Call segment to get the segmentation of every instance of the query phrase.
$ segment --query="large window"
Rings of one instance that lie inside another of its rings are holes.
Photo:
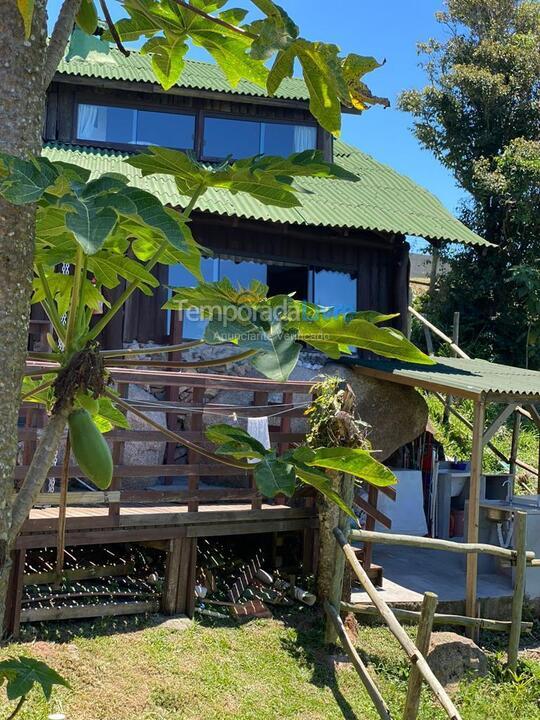
[[[288,156],[293,153],[316,148],[317,140],[317,129],[313,126],[278,123],[213,117],[208,117],[204,120],[203,143],[203,157],[209,159],[216,159],[228,157],[241,158],[260,154]]]
[[[355,275],[345,272],[315,268],[299,265],[277,264],[257,262],[252,260],[238,260],[226,258],[206,258],[202,260],[201,270],[205,281],[216,281],[227,277],[234,286],[248,287],[254,279],[269,286],[269,296],[294,293],[295,298],[315,303],[325,308],[328,315],[349,313],[357,310],[357,281]],[[183,338],[188,339],[199,339],[203,336],[207,321],[201,319],[196,311],[190,310],[183,313]],[[193,276],[182,266],[171,266],[169,272],[169,285],[174,287],[191,286],[195,285]]]
[[[118,107],[80,103],[78,107],[77,120],[77,139],[111,144],[156,145],[180,149],[193,149],[195,134],[195,115],[150,111],[124,107]]]

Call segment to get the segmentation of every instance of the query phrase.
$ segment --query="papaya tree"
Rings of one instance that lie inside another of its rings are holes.
[[[190,232],[189,217],[201,196],[212,186],[248,194],[265,203],[288,207],[301,204],[294,179],[304,176],[354,178],[313,150],[286,158],[257,157],[208,168],[182,152],[153,147],[126,160],[144,175],[169,173],[186,201],[181,212],[173,210],[117,173],[92,176],[84,168],[41,158],[41,133],[46,93],[75,25],[84,33],[103,33],[125,53],[128,42],[143,42],[141,52],[149,54],[156,77],[166,90],[179,80],[190,43],[207,49],[233,86],[244,78],[260,84],[272,95],[299,62],[310,94],[310,109],[323,128],[338,135],[343,104],[361,109],[385,100],[373,96],[361,78],[379,65],[374,59],[352,54],[342,58],[338,46],[305,40],[288,14],[270,0],[252,0],[243,8],[225,8],[226,0],[123,0],[126,17],[113,24],[105,0],[100,0],[102,23],[92,0],[64,0],[50,39],[46,37],[46,1],[2,0],[4,31],[0,54],[0,239],[3,257],[0,266],[0,359],[3,369],[0,385],[0,613],[4,607],[10,568],[10,552],[46,476],[67,425],[75,457],[96,486],[107,487],[113,467],[101,432],[125,423],[126,404],[109,384],[109,368],[130,353],[124,349],[104,350],[99,346],[100,333],[134,292],[152,293],[158,283],[152,271],[158,263],[183,265],[198,279],[202,249]],[[384,319],[358,313],[330,318],[322,309],[287,296],[269,297],[265,285],[234,289],[229,283],[200,283],[196,287],[176,289],[167,307],[196,307],[208,313],[208,324],[203,343],[228,345],[231,354],[219,363],[245,359],[266,376],[286,380],[296,363],[302,342],[309,344],[336,358],[356,347],[416,362],[431,362],[395,330],[379,326]],[[377,476],[379,482],[389,482],[388,473],[365,452],[339,453],[300,448],[280,458],[240,431],[219,427],[207,431],[217,447],[213,454],[174,433],[179,443],[239,468],[254,470],[257,484],[265,495],[291,494],[296,483],[305,482],[331,494],[324,468],[344,469],[360,477]],[[38,401],[47,407],[50,417],[19,493],[13,493],[13,476],[17,447],[17,421],[20,401]],[[50,353],[29,355],[31,360],[49,360],[46,369],[27,366],[26,343],[30,301],[41,303],[51,323]],[[123,281],[127,284],[119,298],[109,306],[103,293]],[[92,323],[93,311],[102,305],[107,308],[99,322]],[[59,263],[73,266],[69,276],[58,271]],[[246,21],[248,10],[256,10],[257,20]],[[194,344],[186,344],[170,349],[181,352]]]

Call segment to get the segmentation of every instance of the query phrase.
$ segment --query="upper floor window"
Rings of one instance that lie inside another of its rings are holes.
[[[77,139],[102,143],[132,145],[158,145],[180,149],[193,149],[195,136],[195,115],[144,110],[132,108],[79,103],[77,117]]]
[[[260,154],[286,156],[293,153],[316,148],[317,144],[317,130],[315,126],[307,125],[297,125],[290,123],[262,122],[258,121],[212,117],[206,117],[204,121],[203,144],[203,157],[207,159],[220,159],[229,156],[236,158],[244,158]]]

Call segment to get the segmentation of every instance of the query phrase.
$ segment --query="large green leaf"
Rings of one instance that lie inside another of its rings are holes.
[[[293,452],[293,457],[302,461],[305,465],[340,471],[352,475],[368,482],[373,485],[380,487],[396,484],[396,477],[386,466],[376,460],[369,451],[359,448],[341,447],[321,448],[314,450],[303,448],[295,456]]]
[[[19,658],[12,658],[0,662],[0,685],[7,679],[6,693],[8,700],[12,701],[26,696],[36,684],[40,686],[46,699],[50,699],[54,684],[70,688],[69,683],[54,670],[43,662],[26,656],[19,656]]]
[[[116,225],[118,215],[111,207],[97,207],[94,198],[82,200],[72,195],[67,195],[59,200],[68,211],[65,216],[66,227],[72,232],[75,239],[87,255],[93,255],[101,249]]]
[[[431,365],[435,361],[418,349],[400,332],[392,328],[382,328],[369,321],[359,318],[348,321],[346,317],[342,315],[331,317],[318,316],[312,320],[302,320],[296,323],[289,323],[290,328],[296,330],[299,339],[320,350],[332,358],[338,358],[346,351],[346,347],[350,346],[370,351],[382,356],[420,364]]]
[[[296,462],[295,467],[297,477],[304,483],[313,487],[335,504],[345,513],[357,522],[357,519],[352,509],[347,505],[339,494],[334,488],[331,479],[322,472],[315,468],[311,468],[301,463]]]
[[[296,476],[294,465],[276,457],[275,452],[270,452],[255,465],[254,476],[258,489],[265,497],[272,498],[279,494],[284,494],[291,497],[295,489]]]
[[[152,67],[159,82],[165,90],[169,90],[179,79],[185,64],[185,56],[188,50],[188,46],[183,37],[174,38],[170,41],[165,37],[153,37],[142,47],[141,54],[150,54],[152,59]]]
[[[230,163],[226,162],[216,167],[197,162],[191,155],[172,149],[150,146],[147,152],[138,154],[126,160],[127,163],[141,170],[143,176],[155,174],[166,174],[174,176],[178,191],[183,195],[191,196],[195,191],[203,192],[210,187],[223,188],[234,194],[241,192],[249,195],[265,204],[283,207],[294,207],[301,204],[297,197],[299,190],[292,185],[294,177],[307,176],[358,180],[358,177],[335,164],[325,162],[322,153],[316,149],[293,154],[288,158],[269,156],[249,158]]]
[[[0,153],[0,195],[13,204],[20,205],[37,202],[50,186],[54,184],[58,177],[58,170],[48,159],[39,157],[28,160],[23,160],[5,153]]]
[[[266,448],[258,441],[241,428],[226,424],[216,424],[208,427],[205,432],[207,439],[217,445],[230,445],[231,450],[234,443],[243,445],[248,450],[257,455],[246,455],[243,457],[263,457],[267,452]],[[222,454],[229,454],[225,449]]]

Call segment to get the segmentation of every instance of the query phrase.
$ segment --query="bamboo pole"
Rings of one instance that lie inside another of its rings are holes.
[[[451,720],[462,720],[458,711],[439,681],[434,674],[423,655],[419,651],[379,593],[356,558],[354,550],[345,538],[342,532],[336,527],[334,534],[358,579],[363,586],[371,600],[378,610],[385,622],[404,650],[411,663],[416,665],[437,699]]]
[[[470,356],[465,353],[452,339],[429,321],[411,306],[408,309],[411,314],[415,317],[426,327],[450,346],[450,348],[454,351],[456,355],[464,359],[470,359]]]
[[[479,511],[483,453],[483,436],[485,420],[485,402],[481,400],[474,403],[474,411],[472,445],[467,528],[466,537],[467,543],[477,543],[479,531]],[[472,553],[467,555],[466,586],[466,615],[470,617],[477,617],[477,591],[478,553]],[[475,630],[470,628],[469,636],[474,638]]]
[[[525,588],[526,558],[526,532],[527,516],[525,512],[517,512],[515,516],[514,543],[517,554],[517,559],[515,573],[514,590],[512,606],[512,622],[508,646],[508,667],[515,672],[517,668],[518,655],[521,631],[522,614]]]
[[[416,645],[425,658],[429,651],[434,616],[438,601],[437,595],[427,591],[424,595],[419,621],[416,641]],[[422,680],[422,676],[417,666],[413,665],[410,672],[403,720],[416,720],[418,713],[420,703]]]
[[[344,624],[338,612],[331,603],[325,601],[324,606],[328,619],[331,621],[340,640],[372,701],[379,715],[382,720],[391,720],[391,714],[379,690],[357,652],[348,635]]]
[[[464,554],[486,554],[512,561],[516,560],[516,551],[484,543],[460,543],[449,540],[379,532],[360,529],[351,531],[350,537],[355,540],[359,540],[363,542],[372,542],[377,544],[398,545],[445,551]],[[527,550],[526,557],[530,562],[535,558],[535,553]]]
[[[433,625],[454,625],[462,627],[472,627],[482,630],[488,630],[498,632],[509,632],[512,622],[482,618],[470,618],[466,616],[439,613],[435,613],[433,620]],[[342,602],[341,607],[343,611],[361,615],[379,616],[378,609],[371,605],[361,604],[355,604]],[[420,612],[406,609],[391,607],[392,611],[398,620],[416,624],[420,617]],[[521,622],[521,633],[531,632],[533,628],[533,622]]]

